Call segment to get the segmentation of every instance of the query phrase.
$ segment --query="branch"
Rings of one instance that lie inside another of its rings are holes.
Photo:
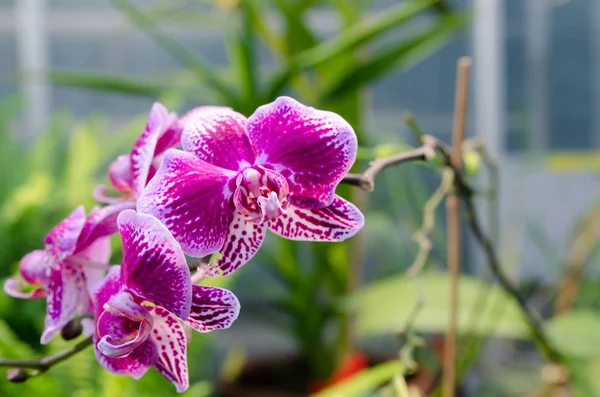
[[[430,143],[424,143],[422,146],[406,152],[383,158],[376,159],[371,162],[366,170],[360,174],[348,174],[340,183],[348,184],[359,187],[364,190],[373,191],[374,189],[374,180],[377,175],[386,168],[403,163],[417,161],[427,161],[433,159],[435,156],[435,149]]]
[[[11,367],[35,369],[43,372],[49,369],[53,366],[67,359],[93,344],[92,337],[89,337],[62,351],[48,356],[36,359],[10,359],[0,358],[0,367]]]

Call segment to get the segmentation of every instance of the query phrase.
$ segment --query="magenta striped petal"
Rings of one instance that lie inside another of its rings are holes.
[[[238,171],[253,164],[255,159],[255,151],[250,142],[245,130],[246,117],[226,107],[202,107],[187,116],[182,135],[182,145],[184,150],[193,153],[201,159],[214,165],[231,170]]]
[[[303,209],[291,206],[288,209],[286,214],[267,222],[269,229],[275,233],[283,237],[294,240],[307,241],[341,241],[353,236],[364,226],[364,217],[360,210],[349,202],[336,195],[332,204],[325,208],[309,209]]]
[[[74,252],[79,237],[86,219],[85,211],[83,206],[78,206],[74,211],[51,230],[47,235],[44,242],[46,250],[52,255],[53,255],[56,261],[61,261]]]
[[[161,103],[155,103],[152,108],[144,131],[135,143],[131,152],[131,165],[132,189],[136,197],[140,195],[147,183],[151,166],[154,159],[159,139],[171,128],[171,126],[177,122],[177,115],[174,113],[168,113],[168,111]]]
[[[202,332],[209,332],[215,330],[229,328],[232,323],[236,320],[239,314],[240,306],[238,299],[233,293],[225,289],[215,287],[201,286],[193,285],[192,310],[190,316],[185,322],[197,331]]]
[[[212,165],[201,160],[191,153],[170,149],[165,153],[161,167],[138,200],[137,206],[138,212],[153,215],[165,224],[179,243],[186,254],[196,257],[202,257],[217,251],[222,247],[228,232],[228,228],[233,218],[233,212],[229,202],[232,194],[231,179],[236,177],[235,173]]]
[[[262,244],[266,231],[265,225],[245,221],[245,216],[236,212],[233,220],[230,225],[229,232],[220,251],[221,257],[214,263],[209,264],[206,270],[206,275],[211,276],[228,275],[249,261],[256,253]]]
[[[183,328],[176,317],[172,314],[160,307],[146,307],[153,318],[154,324],[150,338],[155,343],[158,354],[158,358],[155,364],[156,369],[168,380],[174,384],[178,392],[184,392],[189,386],[189,379],[186,353],[187,343]]]
[[[46,344],[55,336],[66,323],[73,319],[75,315],[86,313],[89,307],[89,298],[86,286],[86,280],[83,272],[80,267],[71,265],[67,262],[63,262],[60,266],[52,267],[47,289],[47,309],[44,330],[41,337],[41,343]]]
[[[183,319],[188,317],[191,305],[191,299],[192,291],[190,273],[185,257],[179,245],[165,226],[152,216],[139,214],[132,210],[126,210],[121,212],[117,220],[122,241],[123,256],[122,271],[123,282],[126,289],[141,298],[163,307]]]
[[[257,165],[264,165],[279,172],[286,178],[290,188],[290,204],[303,208],[311,208],[324,207],[332,202],[336,186],[347,173],[355,160],[357,149],[356,136],[351,126],[339,115],[305,106],[291,98],[281,97],[272,103],[259,107],[248,120],[246,128],[251,141],[257,151]]]

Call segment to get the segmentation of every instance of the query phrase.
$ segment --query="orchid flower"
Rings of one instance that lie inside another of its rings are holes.
[[[133,207],[131,203],[123,203],[101,208],[96,206],[87,218],[83,206],[78,207],[47,234],[44,242],[45,246],[44,250],[36,250],[24,256],[19,265],[19,272],[22,278],[9,278],[4,285],[5,292],[15,297],[29,299],[47,297],[47,310],[44,330],[41,337],[41,343],[46,344],[59,332],[61,328],[76,316],[90,312],[91,305],[88,289],[94,283],[101,280],[107,268],[110,255],[110,245],[109,236],[117,232],[116,221],[117,215],[124,209]],[[24,292],[22,279],[33,288],[30,292]]]
[[[137,214],[130,209],[119,214],[118,224],[123,246],[123,265],[113,267],[95,294],[96,301],[95,312],[96,331],[94,337],[96,356],[103,367],[112,372],[138,379],[153,365],[161,374],[175,385],[178,392],[186,390],[189,386],[186,352],[186,338],[182,323],[200,332],[226,328],[237,318],[239,311],[239,301],[231,292],[220,288],[192,285],[186,259],[179,245],[165,226],[152,216]]]
[[[99,202],[112,203],[125,200],[131,200],[137,198],[147,183],[151,179],[159,165],[162,154],[169,148],[179,145],[181,131],[181,127],[176,113],[170,112],[160,103],[155,103],[151,109],[144,131],[134,144],[130,154],[120,156],[109,165],[109,178],[114,189],[124,195],[118,198],[108,196],[106,186],[100,184],[94,191],[94,196]]]
[[[347,173],[355,160],[357,148],[356,136],[350,125],[337,114],[308,107],[288,97],[281,97],[272,103],[260,107],[248,119],[228,108],[215,107],[201,108],[189,115],[183,127],[182,144],[184,151],[172,149],[166,151],[161,166],[138,200],[137,211],[153,215],[164,223],[189,256],[200,257],[219,251],[222,256],[207,271],[208,275],[229,274],[250,260],[261,246],[267,229],[283,237],[295,240],[324,241],[340,241],[355,235],[365,222],[362,213],[352,204],[335,194],[335,187]]]

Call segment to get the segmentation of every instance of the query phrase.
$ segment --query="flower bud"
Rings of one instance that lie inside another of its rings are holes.
[[[25,369],[21,368],[12,368],[7,371],[6,378],[9,381],[15,383],[22,383],[26,381],[29,377],[29,376]]]
[[[83,328],[82,324],[80,319],[76,318],[68,322],[61,330],[61,336],[65,341],[72,340],[82,334]]]

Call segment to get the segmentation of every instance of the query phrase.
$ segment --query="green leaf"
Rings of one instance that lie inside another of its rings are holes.
[[[241,84],[245,103],[251,102],[256,92],[257,88],[256,60],[255,37],[254,30],[252,29],[253,9],[253,4],[254,0],[246,0],[241,2],[238,7],[238,12],[241,26],[235,36],[232,40],[231,47],[233,51],[233,63],[236,67],[239,80]],[[247,109],[239,109],[242,112]],[[248,109],[250,112],[255,109]]]
[[[93,89],[114,92],[122,94],[148,96],[155,97],[161,95],[170,88],[167,85],[140,79],[132,76],[114,75],[104,73],[84,72],[65,70],[49,70],[46,74],[48,81],[53,84],[83,88]]]
[[[289,82],[300,73],[308,69],[316,67],[348,51],[353,50],[371,41],[387,31],[409,21],[416,15],[431,6],[436,0],[414,0],[409,2],[403,2],[386,10],[373,18],[350,28],[331,39],[298,54],[291,59],[286,69],[282,71],[274,77],[267,92],[266,98],[269,99],[279,95]]]
[[[350,307],[356,311],[356,323],[360,334],[367,335],[400,332],[404,327],[420,298],[423,302],[423,308],[419,313],[413,326],[416,330],[428,332],[444,332],[448,327],[450,309],[449,305],[450,287],[448,275],[442,272],[426,272],[415,278],[404,275],[389,278],[371,284],[354,294],[350,300]],[[483,336],[494,335],[508,337],[523,338],[527,336],[527,327],[516,303],[505,293],[497,287],[486,283],[473,277],[462,275],[460,279],[459,294],[458,329],[459,333]]]
[[[554,342],[556,346],[562,353],[577,357],[585,357],[600,356],[600,313],[589,310],[574,310],[553,318],[546,322],[546,328],[549,335]]]
[[[199,80],[204,82],[215,91],[219,93],[223,100],[230,105],[237,104],[238,99],[235,93],[216,72],[213,68],[206,63],[203,59],[196,56],[187,49],[186,47],[164,33],[152,19],[148,17],[130,2],[126,0],[112,0],[114,5],[124,12],[134,24],[151,38],[154,42],[188,68],[193,71]]]
[[[368,392],[375,390],[383,383],[391,380],[398,374],[402,373],[403,367],[399,361],[389,361],[365,370],[342,382],[328,388],[323,391],[311,395],[311,397],[346,397],[361,396]]]
[[[363,85],[376,79],[391,71],[401,67],[405,68],[421,60],[432,53],[447,41],[451,36],[464,26],[467,20],[466,13],[445,18],[420,34],[416,34],[393,47],[380,53],[365,61],[358,63],[355,67],[348,71],[329,87],[321,95],[324,100],[331,100],[341,97]]]

